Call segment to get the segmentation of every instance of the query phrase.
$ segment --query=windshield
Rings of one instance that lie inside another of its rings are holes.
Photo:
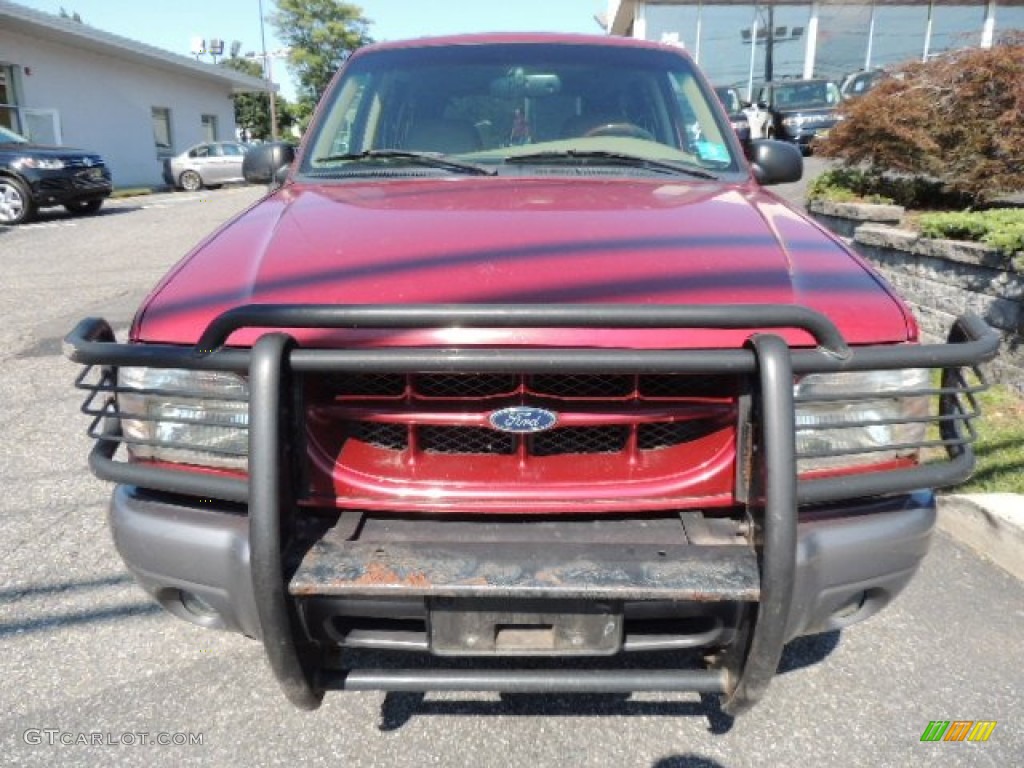
[[[404,159],[401,153],[434,153],[511,173],[524,173],[531,163],[543,165],[558,157],[557,168],[571,174],[573,163],[608,166],[623,172],[650,172],[652,163],[630,165],[629,160],[660,161],[718,173],[740,170],[730,129],[719,124],[713,94],[704,86],[687,57],[673,51],[603,45],[552,43],[511,43],[400,48],[371,51],[354,57],[327,98],[299,172],[320,177],[342,176],[386,165],[420,173],[441,172]]]
[[[736,89],[731,87],[717,87],[714,89],[720,101],[727,111],[731,114],[742,111],[742,104],[738,93]]]
[[[28,140],[13,131],[1,126],[0,127],[0,143],[28,143]]]
[[[838,87],[830,81],[818,81],[814,82],[796,82],[774,86],[773,107],[778,109],[823,108],[838,106],[840,99]]]

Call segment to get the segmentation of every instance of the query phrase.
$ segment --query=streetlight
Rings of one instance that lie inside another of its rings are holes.
[[[260,60],[264,71],[264,78],[266,82],[270,109],[271,127],[271,139],[278,140],[276,98],[273,80],[272,63],[273,59],[287,58],[290,52],[290,48],[282,48],[272,51],[259,53],[247,52],[243,57],[247,59]]]

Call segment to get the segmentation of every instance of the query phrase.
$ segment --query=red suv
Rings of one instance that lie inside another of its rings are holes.
[[[575,691],[689,690],[722,694],[726,712],[740,712],[762,695],[790,638],[846,626],[875,614],[905,586],[927,550],[936,514],[931,488],[963,479],[971,471],[972,367],[995,354],[997,338],[977,317],[959,319],[947,344],[922,345],[909,309],[859,257],[762,186],[799,178],[803,160],[793,144],[762,140],[742,148],[711,88],[683,50],[634,40],[504,34],[367,46],[350,57],[324,97],[300,149],[266,144],[246,154],[246,177],[275,188],[192,251],[152,290],[121,343],[102,319],[84,319],[67,338],[72,360],[91,366],[81,377],[97,442],[89,463],[97,475],[117,483],[109,516],[118,550],[142,586],[179,618],[259,638],[289,699],[312,709],[328,689]],[[393,651],[394,667],[363,666],[358,649]],[[944,446],[947,459],[919,463],[927,446]]]

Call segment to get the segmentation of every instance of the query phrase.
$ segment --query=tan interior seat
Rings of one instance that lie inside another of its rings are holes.
[[[471,123],[467,121],[444,119],[426,119],[415,122],[410,128],[404,143],[406,149],[451,154],[466,153],[480,150],[482,146],[479,134]]]

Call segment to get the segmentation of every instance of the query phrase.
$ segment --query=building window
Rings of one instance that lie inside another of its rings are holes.
[[[217,115],[201,115],[201,120],[203,132],[204,140],[208,142],[213,142],[218,140],[218,126]]]
[[[17,97],[14,86],[14,67],[9,65],[0,65],[0,126],[19,132],[20,128]]]
[[[154,140],[158,157],[169,156],[173,154],[173,146],[171,128],[171,114],[170,109],[162,107],[152,107],[152,117],[154,136]]]

